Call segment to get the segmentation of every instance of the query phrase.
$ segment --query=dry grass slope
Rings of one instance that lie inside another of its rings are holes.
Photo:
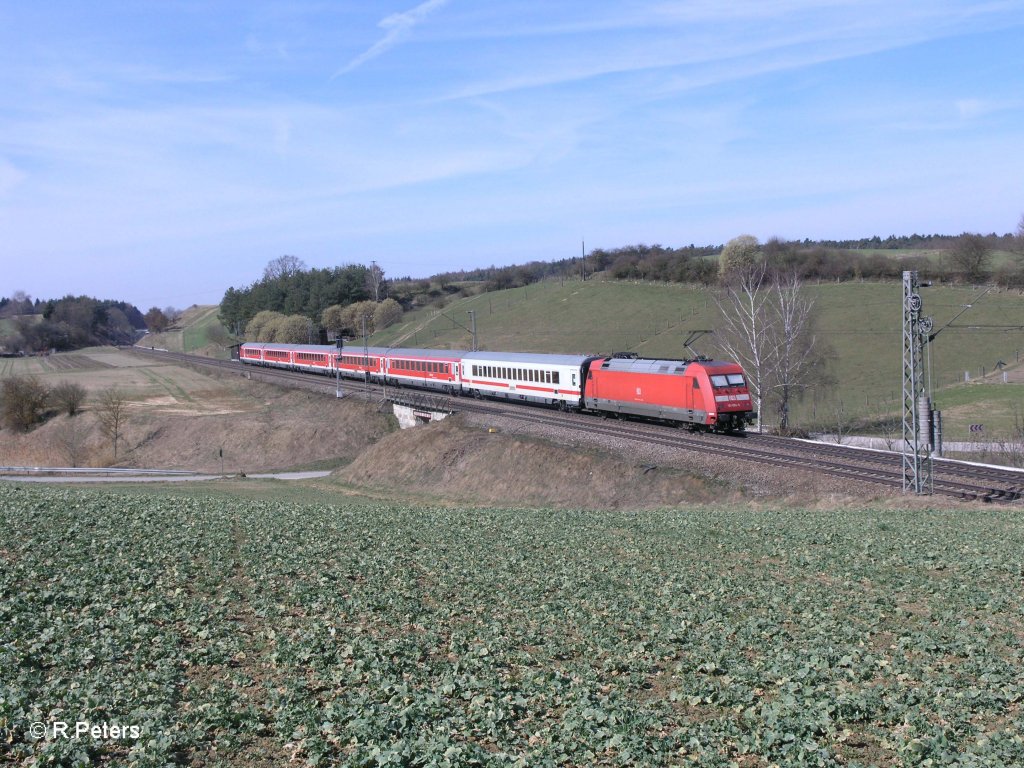
[[[651,470],[593,451],[569,448],[540,440],[492,433],[462,424],[457,416],[447,420],[388,435],[334,476],[344,483],[390,493],[410,501],[556,508],[641,509],[722,500],[722,489],[717,484],[681,471],[662,468]]]

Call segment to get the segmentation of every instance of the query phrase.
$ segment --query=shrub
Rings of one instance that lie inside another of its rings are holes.
[[[42,420],[49,398],[49,393],[45,385],[34,376],[15,376],[4,380],[0,389],[0,413],[6,426],[21,431],[27,431],[35,424]]]
[[[54,387],[50,394],[50,401],[54,407],[70,416],[76,415],[80,410],[86,399],[86,390],[79,384],[71,382],[63,381]]]

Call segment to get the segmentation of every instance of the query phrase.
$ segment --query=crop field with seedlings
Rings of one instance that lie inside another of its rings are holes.
[[[258,766],[302,765],[518,766],[1024,765],[1024,613],[1024,524],[1016,511],[964,509],[785,511],[705,508],[645,513],[571,511],[430,509],[368,504],[341,506],[0,485],[0,669],[0,762],[17,765]],[[70,739],[53,733],[54,722],[124,728],[128,736]]]

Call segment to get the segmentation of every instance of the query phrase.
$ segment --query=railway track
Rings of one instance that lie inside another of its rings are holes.
[[[699,434],[650,423],[605,418],[588,414],[570,413],[487,400],[427,395],[435,409],[498,415],[529,423],[563,427],[596,436],[630,440],[773,466],[822,473],[863,483],[895,489],[903,488],[902,455],[893,452],[863,449],[757,434],[742,436]],[[1024,501],[1024,472],[937,458],[933,464],[933,493],[961,500],[1009,503]],[[227,371],[254,379],[326,393],[336,392],[335,379],[279,369],[242,367],[237,361],[216,360],[179,353],[133,348],[137,352],[179,362]],[[343,394],[373,401],[401,400],[426,402],[423,394],[403,388],[385,387],[342,379]]]

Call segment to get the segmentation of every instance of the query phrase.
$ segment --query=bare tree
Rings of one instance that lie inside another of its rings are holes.
[[[80,466],[87,455],[87,444],[91,429],[83,424],[82,420],[68,418],[56,431],[54,437],[56,446],[67,462],[67,466],[74,467]]]
[[[384,286],[384,271],[374,260],[368,270],[366,280],[366,285],[368,293],[372,296],[375,303],[380,302],[382,290]]]
[[[1018,262],[1024,262],[1024,213],[1022,213],[1017,225],[1014,237],[1014,244],[1013,246]]]
[[[118,450],[118,443],[127,420],[128,401],[126,395],[114,386],[101,391],[97,397],[96,406],[96,411],[102,433],[112,441],[114,459],[117,460]]]
[[[729,267],[716,300],[722,315],[722,325],[718,337],[723,351],[744,368],[758,415],[758,429],[762,430],[765,407],[772,406],[777,413],[779,431],[787,431],[790,427],[791,405],[813,385],[829,381],[824,366],[824,355],[813,332],[814,300],[805,294],[797,268],[773,273],[766,261],[741,261]]]
[[[306,265],[302,260],[295,256],[291,255],[284,255],[269,261],[264,270],[263,280],[268,281],[292,276],[307,269]]]
[[[769,311],[775,315],[775,321],[770,325],[776,340],[771,369],[769,375],[772,394],[779,420],[779,431],[786,432],[789,428],[790,407],[794,398],[800,397],[820,370],[815,337],[812,327],[814,300],[805,294],[799,275],[793,270],[783,275],[777,275],[773,285],[771,306]]]
[[[985,237],[979,234],[963,233],[954,243],[948,255],[951,264],[969,280],[977,281],[986,277],[991,257],[991,249]]]
[[[844,402],[840,399],[835,406],[833,411],[835,430],[833,437],[834,442],[841,444],[848,435],[850,428],[851,420],[845,409]]]
[[[53,388],[50,393],[50,400],[58,409],[64,412],[69,416],[75,416],[80,410],[86,399],[87,393],[83,386],[74,382],[62,381]]]
[[[724,352],[743,367],[746,373],[750,390],[756,406],[759,432],[762,427],[762,415],[763,399],[768,387],[768,374],[773,364],[772,358],[775,353],[775,328],[776,318],[771,310],[770,301],[771,296],[766,287],[768,272],[765,263],[759,262],[742,269],[732,269],[729,273],[730,279],[722,287],[716,298],[723,320],[723,328],[719,336]]]

